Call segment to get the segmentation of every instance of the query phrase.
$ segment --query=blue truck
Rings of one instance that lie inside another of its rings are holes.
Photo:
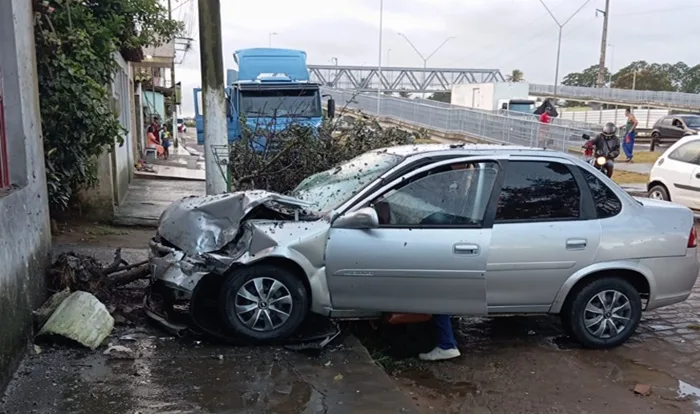
[[[306,63],[306,52],[297,50],[270,48],[253,48],[235,51],[234,60],[238,66],[237,76],[231,76],[235,71],[229,70],[226,89],[228,141],[233,142],[241,138],[241,122],[245,121],[247,127],[254,131],[266,130],[272,133],[282,131],[291,124],[306,126],[317,130],[323,120],[320,85],[311,81]],[[195,114],[197,137],[199,145],[204,143],[201,88],[195,88],[194,92]],[[335,103],[329,98],[329,117],[334,117]],[[264,136],[255,140],[260,146],[264,146]]]

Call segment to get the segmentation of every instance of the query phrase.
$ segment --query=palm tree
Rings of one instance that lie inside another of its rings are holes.
[[[518,82],[523,82],[524,80],[524,75],[522,71],[518,69],[513,69],[511,73],[511,74],[506,76],[506,80],[509,82],[517,83]]]

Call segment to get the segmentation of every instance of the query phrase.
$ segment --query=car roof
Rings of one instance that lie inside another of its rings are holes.
[[[516,155],[523,155],[564,158],[567,159],[577,159],[576,157],[562,152],[548,149],[511,145],[481,144],[456,143],[452,144],[421,144],[390,147],[377,150],[404,157],[417,157],[441,155],[467,156],[472,155],[497,155],[501,156]]]

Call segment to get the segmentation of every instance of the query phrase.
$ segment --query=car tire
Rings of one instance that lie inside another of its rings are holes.
[[[659,184],[652,187],[648,192],[648,198],[660,200],[671,201],[668,191],[664,185]]]
[[[274,342],[282,340],[294,334],[306,318],[309,310],[309,296],[303,283],[294,273],[278,266],[264,265],[237,268],[227,276],[220,293],[219,304],[223,322],[234,336],[256,342]],[[262,296],[269,296],[260,300],[261,295],[257,292],[258,284],[262,284]],[[255,300],[259,300],[257,306]]]
[[[624,279],[616,277],[606,277],[591,281],[578,290],[572,298],[569,306],[565,306],[566,314],[562,314],[562,318],[569,318],[563,326],[569,325],[574,338],[587,348],[599,349],[612,348],[624,343],[635,331],[641,318],[642,306],[640,295],[634,287]],[[592,321],[598,319],[598,313],[589,311],[589,305],[601,311],[600,316],[602,317],[599,322],[591,324],[587,328],[586,320]],[[618,300],[612,302],[613,298]],[[614,321],[614,325],[609,324]]]

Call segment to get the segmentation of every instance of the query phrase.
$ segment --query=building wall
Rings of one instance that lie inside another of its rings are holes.
[[[113,154],[114,167],[113,170],[113,179],[114,199],[117,205],[124,199],[131,177],[131,168],[133,165],[133,158],[131,126],[131,102],[133,93],[129,85],[129,67],[120,54],[116,52],[115,57],[120,69],[114,75],[112,87],[113,94],[118,104],[119,122],[126,132],[122,136],[122,144],[115,143]]]
[[[150,91],[144,88],[143,92],[143,96],[144,106],[148,106],[148,111],[157,113],[160,117],[162,121],[166,119],[164,97],[161,93]]]
[[[32,309],[39,306],[46,296],[44,273],[50,255],[51,239],[38,96],[33,25],[32,3],[25,0],[5,0],[0,3],[0,60],[3,94],[6,100],[5,117],[12,187],[9,191],[0,192],[0,390],[4,389],[32,337]]]

